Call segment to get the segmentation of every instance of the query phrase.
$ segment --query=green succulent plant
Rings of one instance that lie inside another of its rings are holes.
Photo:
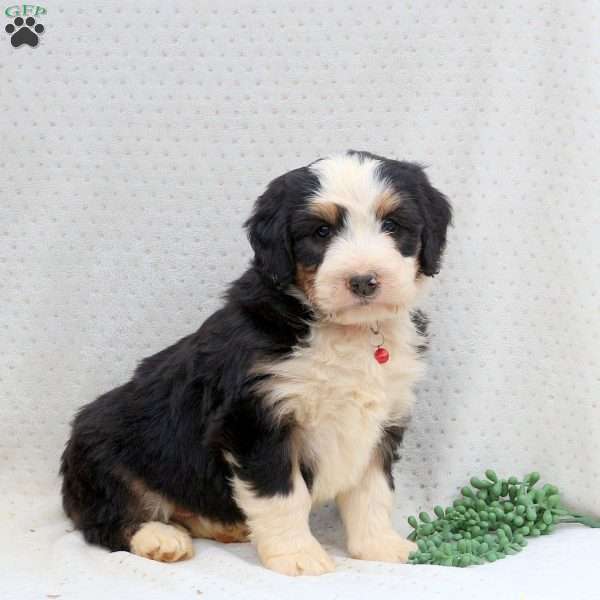
[[[492,562],[520,551],[527,545],[527,538],[550,534],[560,523],[578,523],[591,527],[600,527],[600,520],[572,512],[562,504],[558,487],[548,484],[535,488],[541,478],[538,472],[529,473],[520,482],[515,476],[501,480],[493,470],[486,470],[485,478],[471,477],[470,485],[461,488],[461,497],[455,500],[452,506],[445,509],[440,506],[434,506],[433,517],[426,512],[421,512],[418,517],[410,516],[407,523],[414,529],[407,538],[417,543],[418,549],[410,554],[409,562],[413,564],[429,564],[462,567]]]

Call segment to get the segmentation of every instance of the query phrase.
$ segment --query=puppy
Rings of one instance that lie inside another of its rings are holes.
[[[451,213],[447,199],[431,185],[420,167],[363,152],[349,151],[292,171],[273,180],[258,201],[246,225],[254,257],[248,270],[228,288],[225,304],[194,333],[141,362],[130,381],[98,398],[78,411],[61,463],[63,508],[87,541],[160,561],[174,561],[193,556],[192,536],[227,541],[252,541],[264,566],[286,575],[316,575],[334,570],[334,562],[309,530],[309,512],[314,504],[335,499],[346,530],[348,552],[357,559],[404,562],[414,546],[395,532],[391,521],[393,485],[392,467],[413,400],[411,388],[420,375],[426,321],[414,307],[423,282],[438,272]]]

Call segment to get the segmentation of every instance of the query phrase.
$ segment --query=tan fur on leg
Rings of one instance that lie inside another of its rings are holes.
[[[257,497],[249,485],[237,478],[233,479],[236,500],[248,518],[251,539],[255,544],[262,563],[268,568],[283,574],[292,576],[301,575],[318,575],[333,571],[335,566],[332,560],[312,534],[309,528],[308,519],[312,501],[305,483],[299,472],[296,472],[293,479],[293,490],[287,495],[277,495],[266,498]]]
[[[355,487],[337,497],[338,506],[346,529],[348,550],[351,556],[358,559],[389,562],[406,562],[410,553],[416,549],[416,545],[402,537],[393,529],[391,518],[393,495],[381,467],[381,462],[377,456],[370,463],[360,483]]]
[[[130,543],[131,552],[140,556],[163,562],[173,562],[192,557],[194,553],[191,537],[183,528],[160,522],[155,521],[144,523],[132,537]]]
[[[176,522],[184,526],[190,533],[193,538],[199,538],[212,539],[224,543],[249,542],[249,528],[243,523],[229,524],[225,524],[210,520],[198,515],[192,513],[175,510],[172,519]]]

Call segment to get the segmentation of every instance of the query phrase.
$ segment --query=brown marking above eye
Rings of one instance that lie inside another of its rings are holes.
[[[297,262],[296,269],[296,286],[303,291],[309,302],[313,303],[315,281],[317,270],[317,266],[307,266]]]
[[[383,220],[388,215],[392,213],[402,202],[402,198],[398,193],[388,188],[386,191],[382,193],[376,201],[375,208],[376,215],[379,220]]]
[[[310,208],[310,213],[322,219],[329,224],[334,225],[338,223],[342,215],[342,211],[338,205],[332,202],[319,202],[311,205]]]

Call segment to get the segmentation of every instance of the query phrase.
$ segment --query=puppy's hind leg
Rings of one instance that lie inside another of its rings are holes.
[[[155,560],[165,562],[173,562],[193,557],[194,553],[191,536],[184,528],[158,521],[152,521],[141,524],[130,540],[130,549],[132,553]]]
[[[76,528],[80,530],[88,543],[99,545],[113,551],[130,551],[130,539],[139,528],[142,522],[141,517],[131,508],[135,500],[123,482],[110,475],[102,479],[102,483],[98,480],[87,475],[67,473],[63,470],[64,478],[62,489],[64,510],[73,522]]]
[[[121,480],[113,482],[110,488],[115,495],[112,502],[102,501],[87,505],[73,519],[87,541],[105,546],[112,550],[126,550],[143,557],[164,562],[173,562],[193,557],[194,553],[191,536],[185,528],[174,524],[169,524],[158,519],[167,520],[169,515],[160,505],[154,505],[148,502],[148,493],[141,498],[136,492],[139,488],[139,481],[134,486]]]
[[[187,529],[179,525],[168,523],[174,511],[173,504],[158,493],[149,489],[142,480],[130,477],[123,473],[123,477],[130,490],[135,501],[136,513],[143,520],[132,535],[129,542],[129,547],[131,552],[140,556],[163,562],[173,562],[193,557],[194,553],[191,536]]]
[[[77,528],[81,530],[87,542],[103,546],[112,551],[130,551],[138,555],[164,562],[172,562],[193,556],[192,540],[188,532],[183,528],[163,522],[169,519],[170,504],[159,495],[150,491],[138,480],[130,478],[122,468],[99,472],[89,467],[89,463],[74,460],[71,446],[66,449],[61,470],[63,475],[63,504],[65,511]]]

